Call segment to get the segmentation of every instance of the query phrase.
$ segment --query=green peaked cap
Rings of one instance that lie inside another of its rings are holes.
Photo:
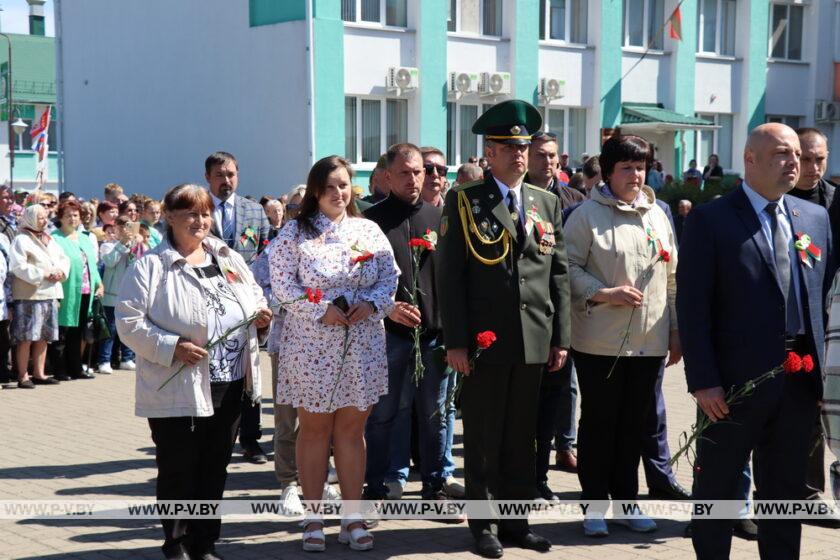
[[[542,117],[537,108],[523,100],[514,99],[501,102],[487,109],[475,122],[472,127],[472,133],[484,136],[486,140],[508,144],[530,144],[530,137],[542,127]]]

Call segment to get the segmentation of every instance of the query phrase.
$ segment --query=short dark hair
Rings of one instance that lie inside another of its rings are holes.
[[[73,192],[69,191],[65,191],[61,193],[60,193],[58,197],[58,201],[63,201],[69,198],[77,198],[75,194]]]
[[[217,151],[208,156],[205,161],[205,172],[209,173],[212,168],[217,165],[222,165],[226,163],[232,162],[238,171],[238,163],[234,155],[223,151]]]
[[[117,205],[109,201],[103,201],[98,204],[96,211],[96,216],[99,217],[99,215],[105,212],[109,211],[113,209],[118,209]]]
[[[429,154],[435,154],[443,157],[445,162],[446,157],[444,153],[438,148],[431,146],[426,146],[418,148],[422,157],[425,158]]]
[[[816,128],[812,127],[800,127],[795,130],[796,134],[800,137],[816,136],[822,138],[824,142],[828,143],[827,136],[823,132]]]
[[[75,211],[81,214],[81,205],[75,200],[71,199],[62,201],[58,206],[56,217],[60,220],[66,212],[71,211]]]
[[[650,144],[641,137],[633,135],[620,135],[609,138],[603,145],[599,159],[603,179],[606,183],[612,174],[615,166],[620,162],[629,161],[641,161],[647,164],[652,158],[652,150]]]
[[[586,160],[583,164],[582,168],[582,172],[585,177],[591,179],[602,173],[600,162],[598,156],[592,156]]]
[[[386,162],[387,166],[392,165],[398,156],[406,157],[412,153],[416,153],[422,159],[424,155],[419,147],[411,143],[398,143],[389,147],[385,155],[386,157]]]
[[[568,187],[578,191],[582,191],[584,187],[584,174],[580,172],[573,174],[569,181]]]
[[[265,195],[259,200],[259,204],[264,207],[268,202],[275,199],[272,195]]]

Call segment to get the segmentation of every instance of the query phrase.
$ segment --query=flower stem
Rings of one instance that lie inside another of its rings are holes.
[[[637,307],[633,307],[628,321],[627,327],[620,345],[619,349],[606,378],[609,379],[613,372],[619,360],[622,356],[622,353],[629,339],[630,334],[630,330],[635,312]]]
[[[224,342],[233,334],[242,327],[249,327],[256,319],[258,313],[254,313],[251,317],[240,322],[226,330],[220,337],[208,343],[204,348],[208,352],[218,345]],[[162,390],[167,384],[171,381],[189,364],[183,363],[180,368],[159,386],[158,391]]]

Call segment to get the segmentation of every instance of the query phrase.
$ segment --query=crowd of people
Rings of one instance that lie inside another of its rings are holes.
[[[389,147],[369,177],[369,197],[357,192],[352,165],[337,155],[318,160],[303,183],[284,195],[256,200],[238,194],[239,164],[233,154],[217,151],[205,160],[206,186],[178,184],[160,202],[107,184],[102,201],[37,192],[22,196],[0,187],[0,279],[6,285],[0,310],[0,374],[17,373],[17,387],[26,388],[136,369],[136,415],[148,418],[158,466],[156,497],[161,500],[219,500],[237,437],[247,461],[268,461],[260,444],[261,348],[268,353],[274,409],[274,467],[285,512],[304,515],[302,545],[307,552],[326,549],[325,522],[300,501],[341,498],[349,504],[401,498],[413,458],[420,472],[423,500],[558,499],[547,483],[553,449],[557,468],[578,474],[583,500],[638,500],[638,465],[642,461],[650,498],[748,499],[753,452],[757,496],[775,499],[818,499],[825,488],[819,410],[824,391],[821,376],[779,378],[756,395],[757,404],[730,409],[723,388],[743,383],[780,364],[786,350],[812,355],[830,378],[833,364],[823,356],[823,298],[834,272],[830,230],[840,227],[840,202],[826,178],[827,144],[820,131],[765,124],[753,131],[745,149],[746,181],[729,195],[695,208],[684,199],[673,214],[648,181],[661,172],[650,144],[638,136],[614,136],[574,172],[534,106],[511,100],[487,109],[472,129],[486,138],[485,157],[462,164],[451,187],[443,150],[403,143]],[[681,488],[671,467],[662,385],[665,368],[684,360],[689,389],[710,420],[736,417],[751,430],[737,430],[720,422],[699,445],[693,490]],[[694,520],[689,529],[699,558],[727,558],[731,533],[758,540],[762,558],[798,555],[799,524],[796,520]],[[165,558],[214,560],[220,519],[163,519]],[[545,553],[552,543],[531,530],[526,519],[468,518],[479,555],[502,557],[502,542]],[[338,539],[355,551],[373,548],[376,520],[370,511],[345,509]],[[465,485],[454,477],[453,441],[457,409],[463,418]],[[590,509],[582,521],[585,536],[609,536],[606,511]],[[792,245],[803,230],[823,254],[805,268]],[[656,522],[637,512],[617,522],[643,534],[657,530]],[[712,159],[700,178],[718,175],[720,167]],[[496,341],[484,346],[475,336],[489,330]]]

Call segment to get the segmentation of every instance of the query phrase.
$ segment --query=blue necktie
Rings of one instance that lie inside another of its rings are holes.
[[[793,336],[804,332],[799,320],[799,303],[796,297],[795,285],[791,274],[797,273],[792,267],[787,240],[778,220],[779,207],[777,203],[769,203],[765,209],[770,217],[777,273],[785,296],[786,310],[786,329],[788,335]]]
[[[223,201],[218,205],[221,215],[221,231],[223,240],[231,249],[234,244],[234,227],[233,220],[229,219],[225,202]]]

